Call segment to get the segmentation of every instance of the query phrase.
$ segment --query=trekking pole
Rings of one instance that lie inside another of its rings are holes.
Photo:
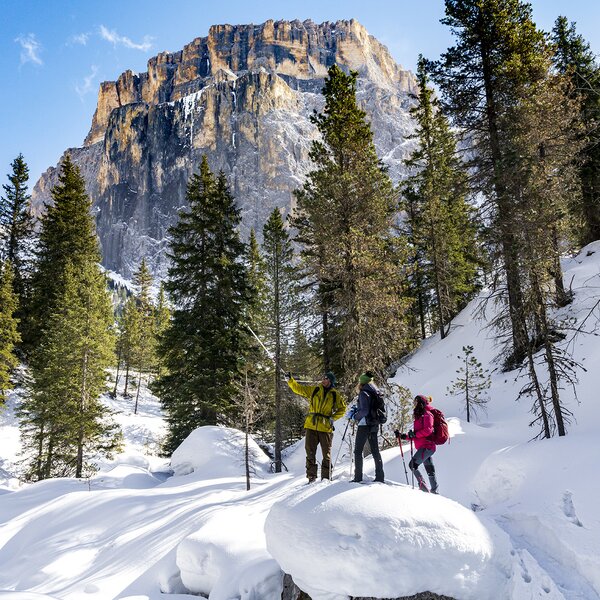
[[[405,473],[407,484],[408,485],[409,483],[408,476],[403,449],[401,440],[400,436],[400,432],[397,430],[393,433],[395,433],[398,443],[399,446]]]
[[[350,421],[350,419],[348,419],[343,435],[341,439],[340,448],[339,446],[338,452],[334,461],[331,468],[331,479],[333,476],[333,472],[338,461],[341,450],[349,427]]]
[[[246,324],[247,329],[248,329],[264,350],[268,357],[273,363],[276,367],[278,366],[275,359],[271,353],[266,347],[257,335],[250,326]],[[279,367],[280,370],[287,379],[287,374],[285,370],[280,366]]]
[[[414,464],[413,461],[414,456],[413,453],[413,440],[414,439],[410,438],[411,458],[411,463],[409,464],[413,465]],[[411,477],[412,487],[414,490],[414,472],[412,466],[411,468]]]

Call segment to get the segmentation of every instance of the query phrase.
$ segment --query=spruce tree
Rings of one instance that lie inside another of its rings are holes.
[[[306,272],[317,292],[322,319],[323,351],[325,365],[338,365],[349,391],[357,376],[367,365],[380,372],[407,349],[406,303],[402,296],[403,265],[405,254],[404,239],[393,234],[397,204],[395,190],[375,151],[372,133],[364,111],[360,110],[356,101],[356,73],[346,74],[334,64],[329,70],[323,91],[325,102],[324,110],[312,118],[322,137],[313,143],[310,156],[316,168],[309,173],[302,189],[296,191],[297,210],[293,223],[297,227]]]
[[[155,317],[154,322],[155,356],[155,373],[157,377],[161,377],[163,370],[163,358],[157,350],[161,340],[170,323],[171,316],[171,312],[169,304],[167,300],[163,282],[161,281],[159,288],[159,292],[154,313]]]
[[[34,220],[30,212],[30,201],[31,197],[27,192],[27,184],[29,177],[29,169],[21,153],[11,164],[12,172],[8,177],[9,184],[2,185],[4,192],[0,199],[0,260],[9,260],[12,266],[14,290],[17,296],[18,306],[16,315],[20,322],[19,331],[22,332],[27,325],[29,294],[29,281],[31,276],[34,233]]]
[[[488,370],[484,370],[481,363],[474,355],[474,347],[469,345],[461,347],[463,353],[459,358],[463,365],[456,371],[457,377],[448,388],[448,393],[451,395],[462,396],[464,400],[467,422],[470,422],[472,413],[476,414],[479,409],[484,409],[489,399],[485,393],[489,389],[491,382]]]
[[[171,229],[170,266],[165,286],[174,304],[172,323],[162,339],[160,351],[164,356],[167,373],[154,383],[167,415],[169,430],[165,451],[172,452],[192,430],[200,426],[228,422],[234,407],[234,399],[239,387],[239,363],[246,334],[242,329],[250,294],[246,269],[244,262],[245,246],[240,240],[237,228],[241,219],[223,173],[215,178],[203,156],[199,174],[193,174],[188,182],[187,197],[189,209],[181,213],[178,224]]]
[[[123,392],[123,396],[127,399],[130,380],[131,372],[135,367],[137,358],[140,352],[141,328],[141,315],[135,296],[130,296],[124,305],[122,313],[118,320],[118,347],[120,360],[125,371],[125,379]],[[115,385],[115,395],[117,386],[118,381]]]
[[[584,245],[600,238],[600,67],[589,45],[582,36],[577,33],[575,23],[569,23],[566,17],[561,16],[556,20],[552,35],[555,50],[553,61],[558,72],[569,77],[572,83],[571,95],[580,101],[579,118],[583,126],[579,131],[584,144],[581,150],[579,173],[582,193],[581,205],[577,207],[584,225],[578,229],[580,243]]]
[[[31,394],[23,403],[20,412],[23,442],[28,461],[28,478],[37,479],[59,476],[81,477],[94,470],[90,460],[98,455],[109,456],[120,447],[121,435],[99,398],[106,385],[108,367],[113,359],[112,350],[114,344],[112,329],[113,315],[104,275],[96,264],[78,265],[77,270],[68,262],[62,277],[63,285],[62,290],[44,328],[44,339],[33,355],[31,365],[33,380]]]
[[[133,283],[136,288],[135,303],[135,308],[138,314],[138,319],[139,328],[137,346],[134,351],[135,357],[135,361],[138,371],[138,383],[134,408],[134,414],[137,414],[140,390],[142,383],[143,373],[147,373],[151,368],[156,350],[156,340],[154,332],[155,319],[154,312],[154,308],[150,294],[150,290],[152,283],[152,276],[147,266],[145,259],[143,258],[138,269],[133,277]]]
[[[30,318],[31,326],[27,332],[27,341],[34,349],[40,342],[43,330],[50,314],[56,310],[58,298],[62,296],[67,262],[71,262],[74,271],[83,270],[87,265],[100,263],[101,258],[97,241],[94,222],[90,215],[91,203],[85,190],[85,183],[77,166],[71,161],[70,156],[66,155],[61,165],[58,184],[51,191],[53,203],[46,207],[46,212],[41,219],[41,228],[38,248],[36,252],[35,271],[32,280],[32,302],[30,308]]]
[[[286,341],[289,337],[289,330],[294,321],[293,305],[294,301],[295,283],[294,271],[292,266],[293,252],[289,235],[284,225],[280,210],[276,208],[271,214],[263,229],[263,247],[266,264],[267,284],[267,291],[268,339],[273,349],[274,363],[275,425],[275,472],[281,472],[282,467],[281,456],[283,441],[283,432],[282,428],[284,392],[282,388],[281,374],[283,370],[283,354]]]
[[[428,78],[424,59],[420,57],[418,65],[419,98],[417,104],[411,111],[417,125],[415,136],[419,144],[406,164],[414,173],[405,184],[406,211],[414,255],[415,272],[413,276],[417,304],[420,308],[421,331],[426,332],[424,327],[426,298],[430,296],[434,298],[433,322],[440,331],[442,339],[448,334],[451,320],[465,305],[476,289],[476,279],[479,254],[475,232],[474,209],[466,202],[467,176],[464,168],[457,157],[456,142],[432,89],[428,85]]]
[[[10,378],[11,374],[16,367],[18,363],[15,353],[15,347],[20,340],[17,326],[18,322],[16,317],[18,302],[13,286],[13,277],[11,263],[7,260],[0,264],[0,405],[6,401],[5,392],[11,387]]]
[[[532,20],[530,5],[520,0],[445,0],[446,16],[441,22],[451,28],[456,38],[456,45],[448,49],[439,61],[431,65],[435,80],[445,95],[445,108],[465,135],[474,142],[472,168],[477,190],[492,200],[489,210],[494,222],[489,231],[494,233],[505,280],[509,322],[512,338],[511,362],[518,364],[527,355],[528,335],[523,323],[524,305],[519,259],[523,241],[515,231],[518,227],[518,217],[514,208],[519,199],[507,189],[513,174],[507,162],[514,155],[510,137],[505,130],[510,122],[507,118],[508,112],[527,92],[527,87],[547,74],[547,44],[544,34],[537,30]]]

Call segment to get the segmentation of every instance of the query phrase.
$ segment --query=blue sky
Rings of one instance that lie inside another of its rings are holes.
[[[30,167],[31,187],[46,168],[55,165],[65,148],[81,145],[90,125],[100,81],[114,80],[127,68],[140,72],[145,71],[148,58],[163,50],[176,51],[196,37],[205,36],[211,24],[261,23],[268,19],[311,19],[316,22],[355,18],[390,49],[398,63],[413,69],[419,52],[430,58],[436,58],[451,42],[450,33],[438,23],[443,14],[443,0],[257,0],[210,0],[28,0],[2,0],[0,26],[0,79],[3,83],[0,98],[0,181],[5,184],[12,160],[21,151]],[[561,13],[577,23],[579,32],[590,42],[595,52],[600,54],[600,1],[592,0],[533,0],[534,18],[541,28],[550,29],[556,17]]]

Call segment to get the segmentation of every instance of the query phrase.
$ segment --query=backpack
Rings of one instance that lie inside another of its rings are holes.
[[[369,386],[366,390],[371,399],[371,404],[369,414],[367,418],[368,424],[372,425],[377,424],[381,425],[387,422],[387,410],[382,392]]]
[[[427,439],[434,442],[437,445],[443,445],[449,438],[448,426],[442,411],[436,408],[432,408],[430,411],[433,417],[434,424],[433,425],[433,432]]]

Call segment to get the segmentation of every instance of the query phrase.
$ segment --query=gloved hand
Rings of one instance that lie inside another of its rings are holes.
[[[291,378],[292,377],[291,372],[287,371],[289,372],[285,372],[285,375],[286,381],[289,381]]]
[[[399,434],[400,439],[402,440],[406,440],[407,439],[407,435],[408,434],[403,433]]]
[[[415,438],[415,432],[413,430],[409,430],[408,434],[407,432],[407,437],[410,439]]]
[[[355,405],[351,407],[348,414],[348,419],[353,420],[355,417],[358,407]]]

